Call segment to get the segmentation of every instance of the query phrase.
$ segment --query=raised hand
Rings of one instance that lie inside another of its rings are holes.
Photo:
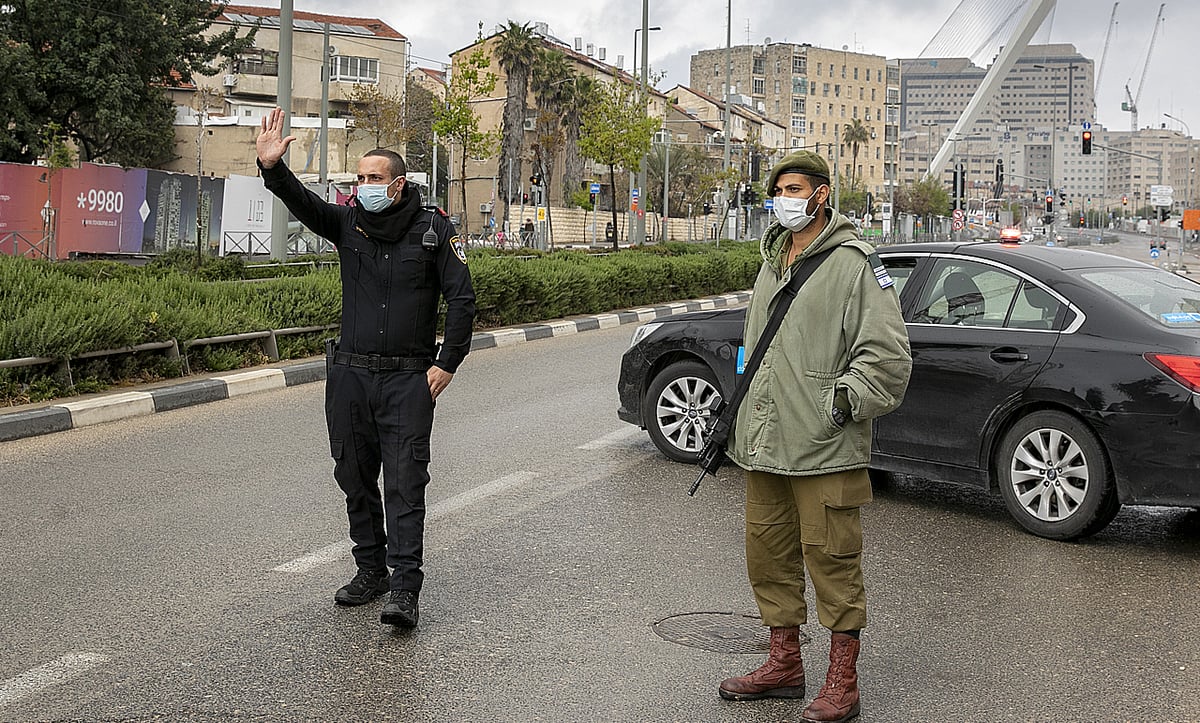
[[[261,119],[261,131],[256,141],[258,158],[264,168],[270,168],[276,165],[283,156],[290,144],[296,140],[295,136],[282,137],[282,132],[284,125],[284,113],[281,108],[276,107]]]

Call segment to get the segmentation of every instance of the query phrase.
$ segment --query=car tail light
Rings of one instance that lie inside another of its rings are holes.
[[[1148,362],[1174,380],[1195,393],[1200,393],[1200,357],[1192,356],[1150,353],[1145,353],[1144,357]]]

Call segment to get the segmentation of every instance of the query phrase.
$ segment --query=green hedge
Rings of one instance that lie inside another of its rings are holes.
[[[0,255],[0,359],[28,357],[75,358],[81,353],[173,339],[180,341],[259,330],[337,324],[340,317],[340,284],[337,267],[310,267],[297,277],[297,267],[258,270],[238,259],[212,260],[196,269],[193,258],[178,254],[140,268],[112,262],[48,262]],[[468,260],[477,297],[477,329],[483,329],[710,295],[750,288],[761,262],[756,244],[723,243],[719,249],[709,244],[667,244],[604,254],[564,251],[520,256],[483,250],[471,251]],[[0,399],[19,399],[43,370],[0,370]],[[320,347],[316,337],[280,345],[281,357],[308,356]],[[213,358],[213,366],[227,367],[234,362],[202,349],[196,356]],[[244,357],[245,365],[262,361],[249,351]]]

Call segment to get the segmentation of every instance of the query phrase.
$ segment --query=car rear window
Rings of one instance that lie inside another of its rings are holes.
[[[1107,294],[1136,309],[1165,327],[1176,328],[1200,328],[1200,284],[1176,274],[1156,269],[1101,269],[1080,271],[1080,276]]]

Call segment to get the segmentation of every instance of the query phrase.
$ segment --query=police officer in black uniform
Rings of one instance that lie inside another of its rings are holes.
[[[434,403],[468,353],[476,302],[462,248],[447,217],[435,207],[421,207],[418,190],[407,185],[405,160],[393,151],[375,149],[359,160],[357,197],[349,207],[331,204],[304,188],[280,159],[295,136],[282,137],[284,114],[278,107],[264,117],[257,142],[258,162],[266,188],[279,197],[300,222],[336,245],[341,259],[342,305],[340,344],[329,346],[326,413],[335,478],[345,495],[357,575],[334,595],[340,605],[361,605],[391,590],[380,616],[382,623],[412,628],[418,622],[418,597],[422,584],[423,534]],[[447,303],[443,344],[435,344],[439,294]],[[383,500],[377,481],[383,468]]]

